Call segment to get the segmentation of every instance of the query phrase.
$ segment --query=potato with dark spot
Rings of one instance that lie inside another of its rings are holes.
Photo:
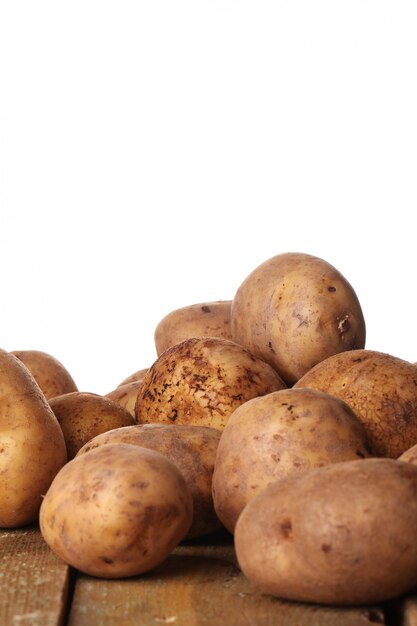
[[[51,355],[41,351],[33,350],[12,351],[11,353],[24,363],[29,370],[41,389],[44,395],[47,399],[63,394],[73,392],[78,390],[76,385],[70,374],[60,361]]]
[[[417,468],[412,465],[385,458],[371,458],[334,464],[273,483],[260,492],[245,508],[236,524],[235,537],[236,554],[243,573],[263,591],[285,599],[339,605],[355,605],[379,603],[399,596],[417,586],[417,543],[415,539],[417,524]]]
[[[109,393],[103,396],[117,403],[129,412],[134,418],[135,414],[135,407],[138,395],[142,387],[143,381],[137,380],[119,386]]]
[[[40,512],[40,526],[43,537],[52,550],[68,564],[89,575],[110,578],[129,577],[148,571],[162,562],[187,533],[192,520],[192,499],[182,474],[166,457],[152,450],[126,444],[103,446],[76,458],[65,465],[55,478],[43,501]]]
[[[350,405],[365,427],[375,455],[396,458],[417,442],[417,368],[410,363],[389,354],[368,350],[354,350],[332,356],[314,367],[294,386],[314,388],[341,398]]]
[[[215,456],[221,433],[217,429],[200,426],[157,424],[143,424],[115,429],[95,437],[80,449],[78,456],[103,445],[125,443],[136,445],[155,450],[163,454],[178,467],[185,479],[193,499],[193,522],[185,538],[188,539],[202,536],[218,530],[222,526],[214,510],[211,490]]]
[[[126,384],[128,384],[132,382],[142,382],[145,375],[148,369],[149,368],[145,368],[135,372],[122,381],[118,386],[122,386]]]
[[[135,408],[136,419],[138,423],[168,423],[208,426],[222,430],[232,412],[247,400],[287,387],[270,365],[255,357],[241,346],[228,340],[211,337],[189,339],[168,349],[159,357],[146,374]]]
[[[338,398],[315,390],[299,388],[278,391],[249,401],[237,408],[231,416],[222,434],[217,452],[213,481],[213,498],[217,515],[229,531],[233,532],[238,518],[247,503],[269,484],[293,474],[299,474],[328,464],[371,456],[365,429],[349,406]]]
[[[322,259],[303,253],[288,253],[275,256],[264,262],[251,273],[240,286],[232,302],[231,313],[231,325],[232,339],[272,365],[288,385],[292,385],[316,364],[331,355],[347,350],[363,348],[365,344],[365,322],[359,301],[351,285],[337,269]]]
[[[68,459],[72,459],[84,444],[97,435],[113,429],[134,424],[134,420],[128,411],[112,400],[95,394],[84,392],[73,392],[50,399],[49,404],[55,415],[61,427],[67,447]]]
[[[231,301],[216,301],[191,305],[172,311],[160,321],[156,328],[154,337],[158,356],[167,349],[187,339],[196,337],[209,336],[227,339],[231,339],[230,322],[230,315]]]

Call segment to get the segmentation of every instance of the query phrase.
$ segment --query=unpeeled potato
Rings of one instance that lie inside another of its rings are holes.
[[[84,392],[73,392],[50,399],[49,404],[55,415],[61,427],[64,436],[68,454],[68,459],[72,459],[84,444],[97,435],[112,429],[134,424],[134,420],[128,411],[112,400],[95,394]]]
[[[415,539],[417,524],[417,468],[413,465],[386,458],[372,458],[333,464],[273,483],[260,492],[245,508],[236,524],[235,537],[236,554],[243,573],[264,592],[286,599],[340,605],[355,605],[379,603],[402,595],[417,586],[417,543]]]
[[[216,513],[228,530],[233,533],[239,515],[248,503],[268,484],[294,474],[300,474],[328,464],[371,456],[365,429],[352,410],[346,403],[337,398],[313,389],[295,388],[274,392],[248,401],[236,409],[230,417],[222,434],[217,451],[213,480],[213,496]]]
[[[241,346],[228,340],[211,337],[189,339],[166,350],[155,362],[146,374],[135,408],[136,419],[138,423],[168,423],[208,426],[223,430],[232,411],[247,400],[286,387],[283,381],[270,365],[255,357]]]
[[[190,338],[207,336],[227,339],[231,339],[230,318],[231,301],[216,301],[191,305],[172,311],[160,321],[155,330],[154,338],[158,357],[167,349],[185,340]]]
[[[83,572],[94,576],[112,578],[133,576],[147,571],[162,562],[187,533],[192,520],[192,499],[182,474],[166,457],[152,450],[126,444],[105,445],[76,458],[65,465],[55,478],[45,496],[40,511],[40,528],[45,541],[56,554],[69,564]]]
[[[341,353],[328,358],[314,367],[299,380],[294,387],[309,387],[329,393],[342,399],[349,404],[363,424],[367,432],[370,443],[376,455],[396,458],[417,442],[417,368],[409,362],[388,354],[369,350],[355,350]]]
[[[353,287],[338,270],[323,259],[303,253],[287,253],[272,257],[256,268],[241,284],[232,302],[231,313],[231,325],[232,339],[272,365],[288,385],[292,385],[316,364],[331,355],[347,350],[363,348],[365,344],[365,322],[359,301]]]
[[[117,403],[129,412],[134,418],[135,414],[135,407],[138,395],[143,383],[143,380],[135,380],[119,386],[109,393],[105,395],[105,397]]]
[[[0,527],[18,527],[37,521],[42,496],[49,487],[54,477],[67,460],[67,456],[63,434],[55,417],[37,383],[26,367],[17,357],[0,349]]]
[[[211,490],[215,456],[221,433],[217,429],[199,426],[161,424],[145,424],[118,428],[104,433],[93,438],[78,451],[78,456],[103,445],[125,443],[152,449],[163,454],[178,467],[185,479],[193,500],[193,522],[185,538],[188,539],[202,536],[213,532],[221,527],[221,523],[214,510]]]
[[[78,390],[76,385],[70,374],[60,361],[51,355],[41,351],[33,350],[22,350],[10,352],[15,356],[27,367],[36,381],[47,399],[63,394],[73,392]]]

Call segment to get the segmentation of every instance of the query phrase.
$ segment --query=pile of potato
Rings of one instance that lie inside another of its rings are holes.
[[[365,321],[358,298],[349,282],[328,262],[306,254],[286,252],[264,262],[242,282],[232,301],[197,304],[169,313],[155,329],[156,361],[148,368],[137,371],[106,396],[80,392],[66,369],[52,356],[37,351],[0,352],[0,527],[20,527],[38,520],[46,542],[62,559],[82,571],[98,577],[127,577],[145,572],[161,563],[181,541],[207,535],[223,527],[233,534],[238,561],[244,574],[266,592],[286,599],[333,604],[364,604],[384,601],[401,595],[417,585],[417,366],[394,356],[365,349]]]

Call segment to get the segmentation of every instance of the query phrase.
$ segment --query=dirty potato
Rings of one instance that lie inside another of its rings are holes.
[[[95,437],[80,449],[78,456],[103,445],[119,443],[126,443],[140,446],[157,451],[164,455],[178,467],[185,479],[193,500],[193,521],[185,539],[199,537],[213,532],[221,527],[221,523],[214,511],[211,487],[216,452],[221,433],[217,429],[200,426],[157,424],[144,424],[115,429]]]
[[[37,520],[42,497],[57,473],[67,460],[64,437],[57,421],[37,383],[23,363],[13,355],[0,349],[0,527],[17,527],[26,525]]]
[[[168,348],[190,338],[196,337],[209,336],[227,339],[231,339],[230,322],[230,315],[231,301],[216,301],[206,303],[196,304],[184,307],[171,312],[161,320],[156,328],[154,337],[158,356]]]
[[[329,356],[343,351],[365,347],[365,322],[359,301],[351,285],[337,269],[322,259],[302,253],[287,253],[275,256],[260,265],[247,277],[238,289],[231,306],[231,323],[232,339],[272,365],[288,385],[292,385],[312,367]]]
[[[52,550],[67,563],[83,572],[93,576],[112,578],[133,576],[149,570],[161,563],[186,534],[192,521],[192,499],[182,474],[166,457],[152,450],[126,444],[103,446],[76,458],[65,465],[55,478],[43,501],[40,512],[40,526],[43,537]]]
[[[77,391],[77,387],[73,379],[70,374],[60,361],[51,355],[41,351],[33,350],[23,350],[10,352],[15,356],[27,367],[36,381],[47,399],[66,393]]]
[[[328,464],[371,456],[364,427],[347,404],[337,398],[315,390],[299,388],[278,391],[249,401],[237,408],[230,417],[222,435],[217,451],[213,481],[213,496],[215,508],[218,516],[229,531],[233,532],[237,519],[248,502],[270,483],[294,474],[299,474]]]
[[[341,398],[350,405],[365,427],[372,447],[376,455],[396,458],[417,442],[417,368],[408,362],[388,354],[369,350],[354,350],[335,355],[318,364],[301,379],[294,387],[307,387],[314,388]]]
[[[142,386],[143,380],[137,380],[119,386],[109,393],[103,396],[117,403],[129,412],[134,418],[135,414],[135,408],[137,397]]]
[[[112,429],[134,424],[134,420],[128,411],[112,400],[95,394],[83,392],[74,392],[50,399],[49,404],[55,415],[61,427],[67,447],[68,459],[72,459],[84,444],[97,435]]]
[[[135,414],[138,423],[168,423],[208,426],[222,430],[233,410],[251,398],[269,393],[286,387],[284,383],[272,367],[235,343],[228,340],[211,337],[189,339],[166,350],[156,361],[146,375],[136,403]]]
[[[388,458],[371,458],[361,460],[338,463],[272,483],[251,500],[240,516],[235,529],[235,545],[238,560],[243,573],[265,592],[285,599],[339,605],[355,605],[379,603],[399,596],[417,586],[417,543],[414,538],[417,525],[417,467]]]

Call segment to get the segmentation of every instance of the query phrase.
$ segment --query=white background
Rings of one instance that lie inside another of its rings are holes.
[[[69,370],[81,389],[106,394],[131,372],[149,365],[156,357],[153,339],[154,326],[171,310],[192,303],[232,298],[239,284],[259,263],[280,252],[299,251],[318,255],[335,265],[355,287],[367,322],[367,347],[417,361],[416,231],[414,217],[417,201],[417,4],[413,1],[339,1],[151,0],[0,0],[0,346],[7,350],[40,349],[55,355]]]

